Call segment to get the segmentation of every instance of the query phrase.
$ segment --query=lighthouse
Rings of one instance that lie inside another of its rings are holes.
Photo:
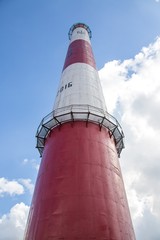
[[[43,118],[37,130],[37,147],[41,157],[42,157],[29,214],[24,239],[27,240],[96,240],[134,240],[135,238],[119,162],[119,158],[124,145],[124,135],[121,126],[113,116],[108,113],[103,94],[97,69],[90,42],[92,35],[90,28],[85,23],[77,23],[72,26],[69,31],[69,45],[61,76],[60,82],[54,104],[53,111]]]

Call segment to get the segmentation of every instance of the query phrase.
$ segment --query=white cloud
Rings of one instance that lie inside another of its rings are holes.
[[[137,240],[148,240],[153,239],[155,240],[160,238],[159,221],[160,223],[160,193],[159,195],[160,183],[159,179],[160,173],[160,146],[160,90],[160,38],[157,38],[154,43],[151,44],[147,47],[142,48],[141,52],[136,55],[133,59],[129,59],[122,61],[115,60],[107,63],[105,65],[99,72],[106,101],[109,112],[117,116],[122,124],[125,135],[125,145],[126,147],[122,154],[120,161],[122,168],[131,211],[137,237]]]
[[[22,201],[21,203],[18,203],[12,207],[9,213],[4,215],[0,218],[0,240],[22,240],[26,223],[27,215],[28,217],[29,206],[25,205]]]
[[[24,165],[26,165],[27,164],[29,160],[26,158],[22,161],[23,166]]]
[[[5,195],[3,194],[8,194],[12,196],[15,195],[20,195],[24,193],[24,189],[22,185],[17,182],[18,181],[12,180],[10,181],[4,178],[0,178],[0,197],[2,197]]]
[[[38,162],[34,159],[29,159],[25,158],[22,162],[23,166],[24,165],[30,164],[32,168],[36,169],[38,172],[40,164],[39,162],[37,163]]]
[[[0,217],[0,240],[22,240],[23,238],[24,231],[28,214],[29,208],[30,207],[26,205],[22,202],[21,202],[12,207],[9,213],[4,215]],[[24,179],[22,178],[17,180],[9,180],[4,178],[0,178],[0,197],[6,197],[6,194],[11,196],[24,194],[26,188],[32,195],[34,187],[32,183],[31,179]]]
[[[6,196],[6,194],[11,196],[24,194],[25,193],[25,189],[29,190],[30,193],[33,194],[34,185],[31,180],[32,179],[26,179],[22,178],[17,180],[10,180],[6,179],[3,177],[4,178],[0,178],[0,197],[4,197],[5,194]]]
[[[28,189],[31,194],[33,194],[34,186],[34,185],[31,180],[32,179],[25,179],[21,178],[20,180],[19,178],[19,181],[24,187]]]

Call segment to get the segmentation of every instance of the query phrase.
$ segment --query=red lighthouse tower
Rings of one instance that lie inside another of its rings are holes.
[[[135,238],[127,201],[120,167],[118,158],[124,146],[123,141],[123,132],[117,120],[107,112],[98,74],[90,42],[91,32],[88,26],[81,23],[77,23],[70,28],[69,35],[70,43],[63,69],[61,79],[54,106],[54,110],[42,120],[37,131],[37,147],[42,157],[41,164],[38,175],[27,224],[25,240],[57,240],[61,239],[68,240],[134,240]]]

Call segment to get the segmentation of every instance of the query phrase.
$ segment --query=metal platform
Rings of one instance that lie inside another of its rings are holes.
[[[37,147],[41,158],[45,144],[45,140],[53,128],[54,128],[68,122],[85,121],[86,123],[91,122],[96,124],[99,125],[100,131],[102,127],[109,129],[110,137],[114,136],[114,138],[117,151],[119,158],[121,152],[124,147],[124,135],[121,127],[117,120],[111,115],[109,113],[105,112],[101,109],[96,108],[92,106],[86,105],[73,105],[66,107],[57,109],[53,111],[43,118],[37,130],[36,136],[37,138],[37,144],[36,149]]]
[[[88,33],[90,40],[92,37],[92,33],[88,25],[83,23],[75,23],[77,24],[73,24],[69,31],[68,36],[70,41],[71,39],[71,37],[74,30],[75,29],[79,27],[86,29]]]

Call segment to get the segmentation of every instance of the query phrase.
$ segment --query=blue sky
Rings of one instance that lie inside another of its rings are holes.
[[[38,152],[35,148],[36,142],[35,136],[36,130],[42,118],[52,111],[55,96],[69,42],[68,37],[68,31],[72,24],[79,22],[83,22],[89,25],[92,31],[92,45],[97,65],[98,70],[100,70],[104,91],[107,91],[107,87],[104,82],[106,76],[111,76],[115,75],[105,71],[104,64],[114,71],[118,71],[117,79],[122,73],[118,69],[122,69],[129,72],[131,65],[134,72],[139,73],[135,68],[135,62],[130,65],[126,64],[125,60],[129,59],[133,60],[143,47],[150,49],[150,43],[153,49],[156,43],[156,39],[160,34],[160,2],[155,0],[134,0],[130,1],[124,0],[83,0],[79,1],[67,0],[0,0],[0,107],[1,111],[0,126],[0,131],[1,135],[0,140],[1,151],[0,160],[1,165],[0,170],[0,219],[4,219],[4,215],[8,219],[5,223],[3,239],[10,240],[15,236],[15,240],[20,239],[23,231],[23,226],[20,225],[21,230],[17,230],[11,222],[11,209],[18,204],[23,203],[22,208],[30,205],[32,195],[31,193],[37,174],[37,168],[40,161]],[[112,101],[108,98],[107,100],[107,106],[112,102],[111,111],[116,112],[118,94]],[[11,223],[14,233],[11,239],[6,233],[9,228]],[[122,166],[127,179],[127,172],[130,167],[126,170],[123,162]],[[20,238],[16,238],[16,232],[20,231]],[[108,82],[108,89],[114,89]],[[129,153],[123,156],[128,158]],[[142,239],[139,232],[139,238],[136,239]],[[0,232],[3,230],[0,225]],[[151,239],[158,239],[157,236]],[[145,55],[145,51],[141,52]],[[119,111],[120,105],[117,110]]]

